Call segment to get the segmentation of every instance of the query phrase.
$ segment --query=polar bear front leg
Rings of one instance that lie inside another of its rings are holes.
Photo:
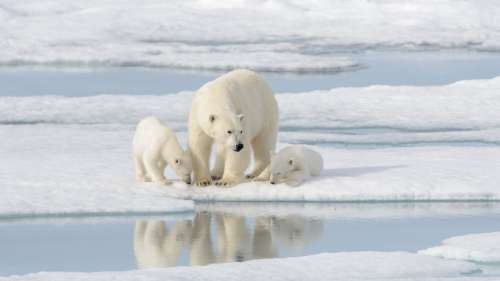
[[[159,168],[158,161],[159,163],[158,155],[154,153],[146,152],[143,159],[144,160],[144,164],[147,172],[151,177],[154,182],[162,184],[170,184],[170,182],[164,177],[163,173],[164,171]]]
[[[248,166],[250,161],[250,151],[247,144],[245,144],[245,148],[238,152],[232,150],[226,149],[224,172],[222,180],[216,182],[216,185],[223,186],[229,186],[240,183],[244,177],[244,173]]]
[[[225,157],[226,150],[224,146],[222,145],[217,145],[216,148],[216,155],[215,166],[213,170],[211,172],[211,176],[212,180],[220,180],[222,177],[224,173]]]
[[[194,180],[193,183],[199,186],[206,186],[211,184],[211,178],[209,172],[209,159],[211,151],[211,147],[213,142],[212,138],[207,135],[194,123],[189,130],[189,149],[191,154],[192,160]]]

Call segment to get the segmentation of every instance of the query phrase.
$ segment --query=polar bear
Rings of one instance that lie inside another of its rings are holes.
[[[193,163],[194,181],[195,185],[204,186],[209,185],[212,180],[218,180],[215,184],[224,186],[239,183],[242,179],[250,161],[250,146],[253,150],[254,166],[252,172],[248,175],[249,179],[257,176],[270,164],[270,151],[274,150],[277,138],[278,120],[278,106],[272,90],[266,81],[254,72],[247,70],[234,70],[204,85],[198,90],[193,99],[188,126],[189,132],[188,141]],[[216,148],[216,158],[214,170],[209,171],[209,160],[213,143]]]
[[[167,164],[170,164],[175,173],[185,182],[190,185],[192,168],[191,158],[189,152],[183,150],[178,141],[174,131],[167,127],[157,117],[147,117],[139,122],[137,126],[133,141],[133,155],[136,173],[136,178],[141,181],[149,181],[150,179],[158,183],[167,184],[171,183],[164,177],[164,170]]]
[[[319,176],[323,167],[323,160],[321,155],[317,152],[300,145],[293,145],[281,149],[277,154],[273,154],[271,158],[271,164],[258,176],[257,180],[268,180],[269,178],[271,184],[275,184],[282,181],[292,186],[298,186],[305,180],[313,176]]]

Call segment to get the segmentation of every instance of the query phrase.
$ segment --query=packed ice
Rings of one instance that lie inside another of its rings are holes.
[[[5,0],[0,4],[0,46],[2,53],[0,64],[7,65],[33,64],[68,65],[88,65],[153,66],[178,68],[224,70],[239,67],[246,67],[261,71],[316,72],[348,70],[359,65],[349,57],[349,53],[372,49],[393,50],[419,50],[452,49],[490,51],[500,51],[500,25],[496,17],[500,12],[500,4],[493,0],[480,1],[468,0],[461,1],[445,0],[433,1],[431,6],[425,1],[341,1],[253,0],[221,1],[207,0],[171,1],[151,0],[138,2],[105,0],[77,1],[52,0],[48,2]]]

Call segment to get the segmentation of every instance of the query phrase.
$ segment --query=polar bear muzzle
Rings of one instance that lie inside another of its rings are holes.
[[[241,151],[244,147],[245,146],[241,143],[238,143],[234,148],[233,150],[237,152]]]

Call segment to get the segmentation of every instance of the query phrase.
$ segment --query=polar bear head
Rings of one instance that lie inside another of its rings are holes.
[[[190,184],[191,182],[192,162],[190,153],[187,151],[182,151],[182,152],[177,155],[176,155],[169,161],[172,168],[179,178],[181,178],[185,183]]]
[[[208,135],[213,138],[216,143],[222,145],[227,148],[237,152],[241,151],[244,147],[244,140],[245,136],[244,125],[244,114],[225,113],[223,114],[209,114],[208,119],[209,126]]]
[[[296,169],[296,160],[293,156],[289,157],[283,153],[275,154],[272,150],[271,154],[270,175],[270,183],[275,184],[287,178],[288,174]]]

